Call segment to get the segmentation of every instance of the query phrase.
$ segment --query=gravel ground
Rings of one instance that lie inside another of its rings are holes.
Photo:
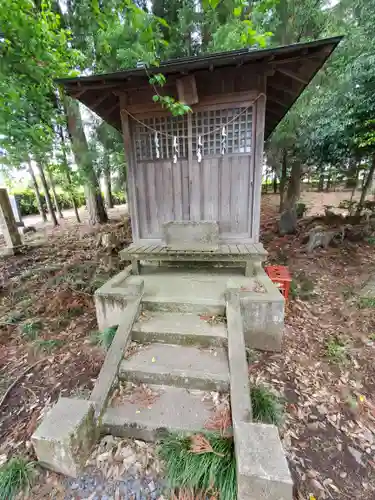
[[[103,438],[94,450],[87,464],[87,468],[84,475],[77,479],[66,479],[64,486],[66,489],[65,500],[77,499],[102,500],[163,500],[162,492],[164,485],[161,479],[161,465],[158,459],[154,444],[136,440],[115,438],[109,434]]]
[[[119,480],[106,480],[101,473],[93,472],[92,474],[88,473],[75,480],[70,479],[66,481],[65,485],[66,489],[65,500],[79,499],[102,500],[161,500],[165,498],[162,494],[164,485],[159,481],[150,477],[137,477],[128,473],[123,475]]]

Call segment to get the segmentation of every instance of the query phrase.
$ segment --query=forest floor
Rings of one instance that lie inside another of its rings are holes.
[[[371,272],[375,273],[375,247],[363,242],[343,242],[340,246],[315,250],[310,256],[305,253],[301,234],[279,237],[275,231],[277,196],[267,195],[262,198],[262,240],[269,253],[269,262],[288,265],[296,284],[295,292],[287,307],[283,353],[254,353],[249,369],[251,379],[266,381],[285,397],[286,419],[280,430],[296,486],[296,499],[351,499],[374,500],[375,493],[375,309],[361,304],[357,294]],[[95,229],[67,218],[58,229],[48,228],[26,236],[33,245],[22,255],[1,259],[0,265],[0,397],[13,382],[17,381],[3,402],[0,398],[0,463],[10,454],[31,453],[29,439],[46,410],[61,396],[88,395],[105,356],[100,348],[92,344],[92,333],[96,328],[95,311],[92,297],[93,291],[122,268],[117,251],[131,241],[128,219],[118,210],[113,212],[111,223]],[[69,482],[55,474],[44,473],[31,498],[83,498],[73,493],[83,485]],[[124,496],[113,489],[100,496],[89,493],[86,498],[158,498],[155,494],[150,496]],[[99,244],[102,232],[115,235],[115,248],[105,248]],[[311,205],[318,209],[315,193],[311,193]],[[153,450],[138,450],[141,454],[152,455]],[[35,366],[18,381],[23,372],[37,362]],[[309,204],[310,192],[303,195]],[[157,488],[151,476],[148,481]]]

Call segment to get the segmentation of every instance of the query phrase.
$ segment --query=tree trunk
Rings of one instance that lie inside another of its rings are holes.
[[[322,192],[324,188],[324,167],[325,166],[321,165],[319,167],[319,172],[320,172],[319,176],[318,187],[318,192]]]
[[[47,168],[47,175],[49,184],[51,189],[53,201],[54,203],[55,209],[60,219],[63,218],[63,214],[61,210],[60,204],[59,204],[55,187],[54,181],[52,175]]]
[[[107,151],[108,150],[104,150],[104,160],[103,177],[103,181],[104,197],[107,209],[108,208],[113,208],[114,204],[113,202],[112,189],[111,181],[110,162],[109,155]]]
[[[58,130],[60,138],[63,157],[63,162],[65,173],[69,188],[69,192],[72,204],[75,214],[77,222],[80,223],[81,221],[78,210],[76,199],[74,193],[74,188],[72,183],[67,156],[66,151],[66,144],[65,140],[64,133],[62,126],[58,126]]]
[[[98,180],[90,155],[86,138],[84,131],[78,103],[72,99],[66,98],[64,103],[66,112],[69,132],[71,140],[73,153],[77,164],[82,174],[85,178],[85,184],[84,188],[88,212],[89,212],[89,223],[93,225],[97,223],[107,223],[108,219],[100,189]]]
[[[53,206],[47,183],[42,164],[39,159],[37,163],[38,168],[43,188],[47,206],[49,212],[54,226],[59,226]]]
[[[287,209],[293,209],[296,203],[300,196],[302,165],[298,162],[294,162],[291,171],[287,192],[287,196],[286,200],[284,204]]]
[[[360,200],[357,206],[356,213],[358,215],[361,213],[366,197],[368,190],[371,186],[375,170],[375,153],[373,153],[372,158],[372,160],[369,172],[362,189]]]
[[[354,157],[349,160],[349,165],[347,177],[345,185],[346,188],[356,188],[358,179],[358,165],[357,158]]]
[[[31,177],[36,198],[39,212],[43,220],[43,222],[47,222],[47,218],[43,208],[43,205],[40,193],[39,188],[34,172],[32,168],[30,159],[28,159],[28,169],[30,176]]]
[[[276,170],[274,170],[273,183],[273,190],[274,194],[277,194],[277,177]]]
[[[328,192],[332,185],[332,165],[330,165],[328,173],[327,181],[326,186],[326,192]]]
[[[66,168],[66,176],[69,187],[70,195],[72,203],[72,204],[75,214],[76,219],[79,224],[81,221],[78,210],[78,208],[75,196],[74,197],[74,192],[72,184],[71,176],[69,171],[69,167],[67,165]]]
[[[280,181],[280,203],[279,210],[280,214],[283,211],[284,207],[284,197],[287,178],[287,153],[285,149],[283,151],[282,161],[282,165]]]

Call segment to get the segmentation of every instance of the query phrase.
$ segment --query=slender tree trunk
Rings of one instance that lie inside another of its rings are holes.
[[[287,196],[286,200],[284,204],[287,209],[293,209],[296,203],[300,196],[301,182],[301,177],[302,167],[299,162],[294,162],[291,171],[287,192]]]
[[[37,164],[40,176],[46,201],[47,207],[51,217],[52,223],[53,221],[54,226],[59,226],[53,206],[47,182],[42,164],[40,160],[38,160]]]
[[[59,218],[63,218],[63,214],[58,200],[54,182],[52,174],[50,173],[48,169],[47,170],[47,176],[48,180],[51,190],[53,200],[56,212],[57,212]]]
[[[358,165],[357,158],[353,157],[349,159],[349,165],[347,177],[345,185],[346,188],[356,188],[358,179]]]
[[[100,189],[98,180],[89,152],[86,138],[83,127],[78,103],[71,99],[65,98],[65,107],[68,125],[68,129],[71,140],[73,153],[75,157],[76,162],[85,178],[85,184],[84,188],[87,207],[89,214],[89,223],[93,225],[100,223],[107,223],[108,219]]]
[[[104,170],[103,175],[103,183],[104,197],[107,209],[108,208],[113,208],[114,204],[113,203],[113,198],[112,194],[111,183],[110,172]]]
[[[78,210],[78,207],[74,193],[74,189],[70,173],[70,171],[66,151],[66,144],[65,140],[64,133],[62,126],[58,126],[58,130],[60,138],[63,157],[63,162],[65,173],[69,188],[69,192],[76,219],[79,224],[81,221]]]
[[[40,193],[39,188],[34,172],[32,168],[30,159],[28,159],[28,169],[30,176],[31,177],[36,198],[39,212],[43,220],[43,222],[47,222],[47,218],[43,208],[43,205]]]
[[[322,163],[319,167],[319,172],[320,172],[319,176],[318,187],[318,192],[322,192],[324,188],[324,167]]]
[[[273,181],[273,190],[274,194],[277,194],[277,177],[276,170],[274,170]]]
[[[279,210],[280,214],[283,210],[284,208],[284,197],[287,178],[287,153],[285,149],[283,150],[282,161],[282,165],[280,181],[280,203]]]
[[[360,200],[357,206],[356,213],[358,216],[361,212],[367,195],[368,190],[370,187],[372,183],[375,170],[375,153],[373,153],[372,157],[371,166],[362,189]]]
[[[80,223],[81,221],[78,210],[78,207],[74,193],[71,177],[69,170],[69,166],[66,169],[66,176],[69,187],[70,195],[77,222]]]
[[[108,208],[113,208],[114,204],[113,201],[112,190],[111,179],[110,158],[107,150],[105,148],[104,150],[104,158],[103,179],[104,197],[107,209]]]

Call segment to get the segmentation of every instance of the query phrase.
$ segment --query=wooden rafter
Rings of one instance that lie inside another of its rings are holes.
[[[267,94],[267,100],[271,102],[279,105],[285,108],[289,108],[289,105],[287,103],[283,102],[272,96],[272,94]]]
[[[108,98],[112,94],[108,93],[105,93],[105,94],[101,96],[97,99],[91,103],[90,102],[90,107],[93,111],[94,110]]]
[[[290,95],[294,96],[296,95],[296,91],[289,88],[288,87],[273,83],[274,82],[268,81],[268,82],[267,86],[271,89],[275,89],[273,90],[284,92]]]
[[[305,79],[300,76],[294,72],[283,68],[277,68],[277,71],[305,85],[309,84],[308,83],[308,80]]]

